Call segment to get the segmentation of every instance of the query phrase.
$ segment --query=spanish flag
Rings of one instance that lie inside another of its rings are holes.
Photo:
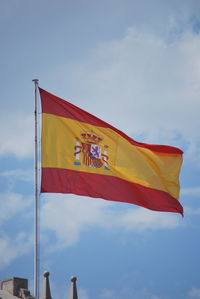
[[[41,193],[70,193],[109,200],[135,204],[156,211],[175,212],[183,214],[183,209],[178,200],[179,194],[179,174],[182,161],[182,156],[183,152],[178,148],[164,145],[154,145],[137,142],[118,129],[74,105],[40,88],[39,88],[42,106],[42,166]]]

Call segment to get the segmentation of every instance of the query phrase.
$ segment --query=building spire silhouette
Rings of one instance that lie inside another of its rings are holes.
[[[69,299],[78,299],[77,288],[76,284],[77,278],[74,276],[72,276],[71,279],[71,284],[70,295]]]
[[[51,294],[50,288],[49,277],[49,272],[45,271],[43,275],[44,275],[43,286],[42,291],[42,295],[40,299],[52,299]]]

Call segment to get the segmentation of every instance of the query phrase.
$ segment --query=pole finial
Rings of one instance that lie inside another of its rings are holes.
[[[33,79],[32,81],[36,83],[38,83],[39,79]]]

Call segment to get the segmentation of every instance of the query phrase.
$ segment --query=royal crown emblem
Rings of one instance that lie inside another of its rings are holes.
[[[74,154],[75,158],[74,165],[79,165],[83,164],[89,167],[98,168],[103,168],[107,170],[109,170],[108,163],[108,147],[109,146],[101,144],[103,143],[103,138],[91,130],[92,131],[85,131],[80,134],[80,138],[75,138],[77,139],[75,147],[74,146],[75,152]]]

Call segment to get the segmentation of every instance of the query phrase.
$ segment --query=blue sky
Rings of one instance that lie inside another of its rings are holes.
[[[180,147],[184,152],[184,161],[180,177],[181,185],[180,201],[185,211],[184,219],[179,214],[153,212],[131,205],[69,195],[42,195],[40,199],[41,231],[41,245],[40,249],[41,267],[41,275],[46,270],[51,272],[52,297],[56,299],[67,297],[70,276],[78,275],[79,299],[191,299],[200,298],[199,260],[200,203],[200,132],[200,87],[199,83],[200,71],[200,1],[173,1],[155,0],[143,1],[93,0],[72,1],[36,0],[2,0],[0,4],[1,64],[0,84],[1,88],[0,115],[1,119],[0,166],[0,256],[0,279],[15,276],[29,278],[30,288],[33,288],[33,213],[34,191],[33,183],[34,169],[34,87],[31,79],[37,77],[41,87],[62,98],[66,99],[117,127],[138,141],[150,143],[167,144]]]

